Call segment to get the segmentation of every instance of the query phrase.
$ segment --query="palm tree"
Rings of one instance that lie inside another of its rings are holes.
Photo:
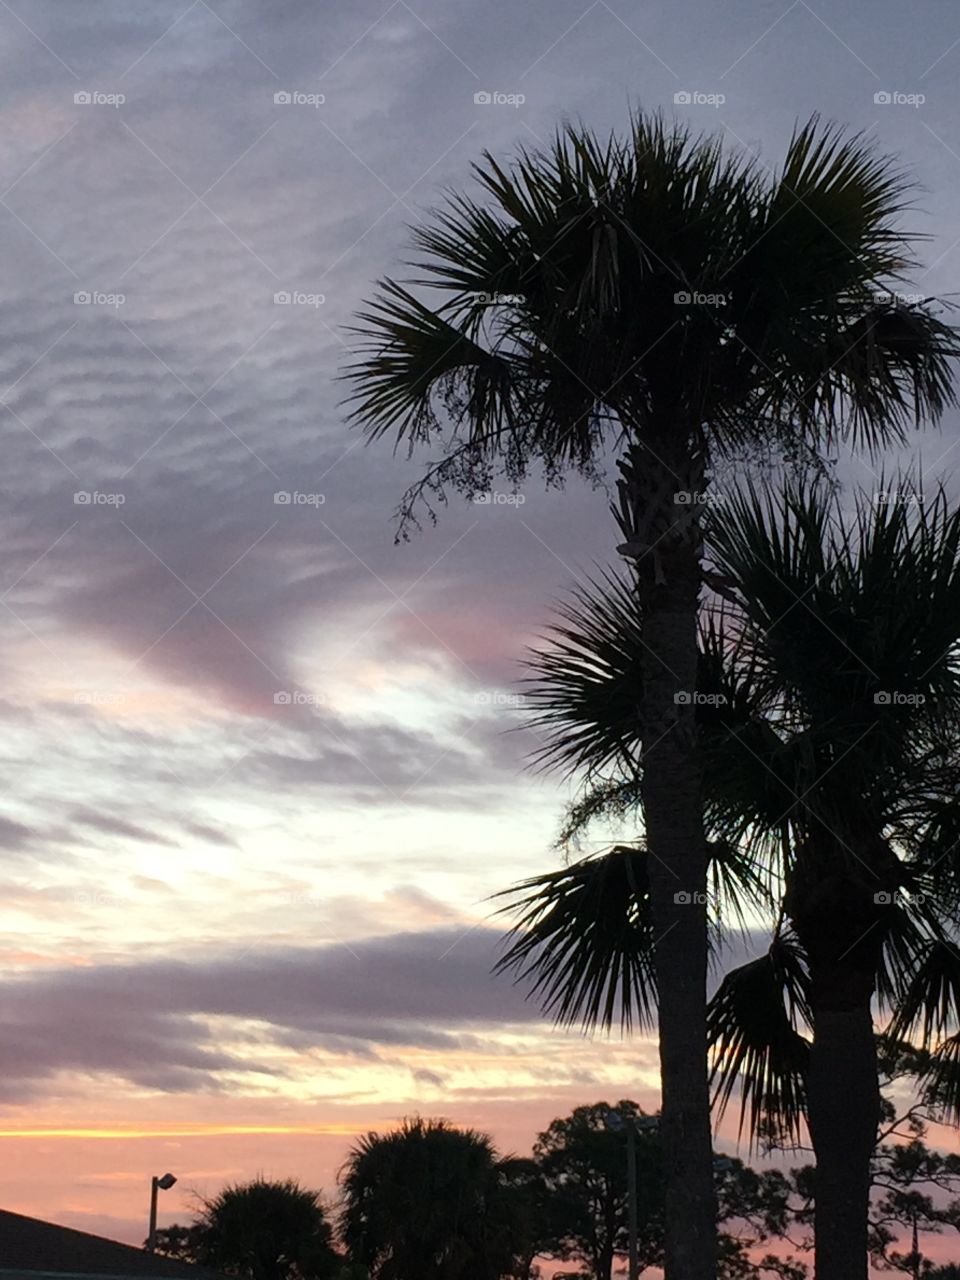
[[[228,1270],[230,1274],[255,1280],[333,1280],[341,1263],[332,1247],[332,1230],[317,1193],[300,1186],[294,1179],[273,1182],[258,1178],[248,1183],[225,1187],[216,1197],[203,1203],[201,1213],[190,1230],[196,1261]]]
[[[352,417],[374,438],[391,435],[412,447],[439,445],[444,455],[409,494],[401,510],[415,521],[418,502],[453,486],[467,493],[488,487],[496,466],[517,483],[535,463],[552,479],[567,469],[595,472],[609,452],[617,456],[619,549],[632,565],[644,626],[642,697],[631,705],[643,748],[641,786],[652,859],[649,868],[661,1007],[660,1046],[668,1233],[667,1280],[708,1280],[716,1273],[705,1023],[706,919],[698,899],[707,871],[693,705],[677,697],[695,688],[703,490],[710,461],[767,441],[799,449],[844,435],[871,446],[900,438],[913,421],[937,418],[953,397],[948,370],[954,335],[925,305],[907,308],[877,297],[877,285],[899,279],[911,264],[906,239],[894,226],[909,188],[901,173],[864,140],[812,121],[793,135],[780,173],[772,174],[656,117],[638,115],[627,138],[602,140],[584,128],[565,128],[546,152],[522,152],[506,170],[489,154],[475,169],[481,197],[458,194],[414,233],[420,276],[404,284],[387,278],[356,326],[364,347],[350,368]],[[692,909],[679,910],[673,896],[678,883],[695,896]],[[437,290],[425,301],[407,286]]]
[[[733,674],[739,711],[727,724],[717,717],[718,799],[713,818],[717,829],[764,844],[777,857],[785,891],[778,940],[797,944],[808,973],[807,1001],[813,1036],[805,1078],[809,1127],[817,1158],[815,1232],[827,1259],[818,1277],[865,1274],[863,1229],[880,1107],[872,1002],[895,1011],[898,1030],[920,1029],[928,1039],[954,1016],[949,993],[960,980],[960,959],[953,947],[957,910],[956,854],[943,839],[943,826],[956,821],[955,778],[960,756],[960,513],[948,509],[942,493],[928,508],[906,491],[900,500],[859,504],[854,520],[845,523],[821,493],[788,494],[779,504],[746,497],[718,527],[712,543],[718,571],[742,586],[731,658],[720,653],[732,638],[721,624],[706,646],[714,670]],[[726,1039],[720,1018],[719,1067],[729,1087],[742,1041]]]
[[[717,876],[713,904],[762,901],[757,879],[778,911],[768,954],[728,975],[711,1004],[709,1020],[721,1112],[739,1081],[744,1122],[752,1133],[795,1134],[806,1116],[817,1158],[815,1226],[818,1280],[855,1280],[866,1275],[869,1168],[880,1114],[872,1003],[893,1014],[892,1032],[934,1047],[927,1086],[955,1116],[960,1115],[960,955],[955,949],[960,901],[960,805],[954,787],[960,756],[960,520],[940,496],[930,504],[861,502],[852,521],[842,519],[836,495],[816,485],[787,489],[779,500],[750,491],[729,497],[710,520],[711,578],[724,596],[702,625],[697,710],[705,769],[706,812]],[[647,886],[622,869],[650,863],[646,851],[618,849],[522,886],[520,931],[502,963],[534,977],[538,991],[560,1016],[603,1020],[654,1004]],[[629,585],[609,578],[567,605],[553,647],[534,655],[536,724],[547,736],[545,759],[562,764],[590,762],[609,782],[594,784],[573,815],[573,831],[597,815],[634,811],[641,797],[634,780],[617,775],[618,762],[632,759],[637,728],[626,709],[643,673],[637,600]]]
[[[514,1260],[524,1251],[522,1197],[510,1194],[520,1174],[513,1161],[500,1161],[488,1137],[475,1131],[456,1128],[442,1120],[426,1120],[416,1117],[389,1134],[369,1133],[354,1146],[341,1174],[343,1197],[341,1232],[350,1258],[367,1266],[374,1280],[497,1280],[514,1269]]]

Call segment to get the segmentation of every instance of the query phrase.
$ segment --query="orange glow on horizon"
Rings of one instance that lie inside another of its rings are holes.
[[[42,1128],[0,1129],[0,1138],[56,1138],[79,1139],[132,1139],[255,1135],[330,1136],[353,1136],[359,1131],[356,1125],[319,1124],[305,1125],[198,1125],[160,1126],[148,1128]],[[358,1127],[363,1130],[379,1128],[375,1123]]]

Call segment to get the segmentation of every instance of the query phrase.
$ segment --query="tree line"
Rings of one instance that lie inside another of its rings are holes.
[[[157,1252],[248,1280],[537,1280],[549,1262],[570,1280],[609,1280],[624,1268],[629,1248],[628,1159],[635,1161],[637,1259],[640,1275],[663,1264],[665,1200],[660,1122],[627,1099],[579,1106],[537,1135],[530,1157],[501,1156],[488,1135],[438,1119],[411,1118],[388,1133],[368,1133],[353,1146],[340,1173],[338,1193],[329,1200],[291,1179],[270,1182],[262,1178],[228,1187],[199,1204],[192,1222],[157,1231]],[[951,1269],[935,1268],[924,1250],[929,1235],[960,1230],[960,1156],[941,1154],[925,1143],[929,1126],[941,1118],[931,1105],[913,1102],[901,1115],[884,1099],[885,1133],[871,1156],[870,1253],[878,1267],[932,1280],[954,1280]],[[813,1243],[813,1171],[810,1165],[755,1168],[735,1157],[714,1155],[713,1178],[717,1201],[718,1273],[725,1280],[807,1280]],[[925,1065],[881,1040],[888,1087],[921,1073]],[[634,1143],[627,1143],[627,1125],[634,1126]]]

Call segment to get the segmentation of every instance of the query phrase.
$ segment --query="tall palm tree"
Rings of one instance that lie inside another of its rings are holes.
[[[795,1134],[805,1114],[817,1157],[815,1226],[818,1280],[866,1278],[869,1165],[880,1113],[873,1019],[873,998],[894,1015],[893,1032],[936,1044],[930,1083],[959,1115],[960,954],[955,948],[960,900],[960,807],[955,788],[960,759],[960,512],[949,510],[941,494],[928,506],[904,500],[859,505],[853,520],[843,519],[836,495],[816,484],[765,497],[751,490],[727,496],[710,521],[711,579],[724,595],[703,624],[696,705],[703,751],[708,829],[716,844],[716,862],[752,893],[761,872],[778,918],[769,952],[725,978],[708,1016],[722,1109],[738,1081],[748,1127]],[[641,618],[630,586],[612,579],[578,594],[566,610],[554,644],[534,657],[537,724],[547,735],[546,760],[610,770],[608,784],[595,785],[574,815],[575,828],[597,814],[632,811],[643,795],[616,767],[632,757],[637,730],[626,708],[643,678]],[[521,931],[503,962],[531,975],[560,1015],[610,1019],[618,1000],[626,1010],[653,1005],[645,896],[621,882],[604,896],[605,928],[600,931],[595,905],[624,856],[616,852],[523,886]]]
[[[369,1133],[354,1146],[340,1175],[343,1195],[341,1233],[351,1259],[366,1265],[373,1280],[496,1280],[512,1271],[514,1261],[524,1248],[521,1198],[509,1193],[519,1174],[514,1161],[500,1161],[488,1137],[473,1130],[456,1128],[442,1120],[426,1120],[416,1117],[388,1134]]]
[[[908,308],[877,298],[877,286],[900,278],[911,266],[908,243],[895,224],[909,188],[902,174],[864,141],[813,121],[795,133],[776,175],[658,118],[638,115],[627,138],[602,140],[584,128],[566,128],[544,152],[522,152],[506,170],[489,154],[475,169],[480,197],[457,194],[414,234],[419,276],[405,284],[387,278],[357,324],[364,349],[349,370],[353,418],[374,438],[392,435],[398,444],[439,447],[443,455],[404,502],[406,516],[448,484],[468,492],[488,487],[496,466],[518,483],[532,464],[542,464],[549,479],[570,468],[594,472],[609,453],[617,457],[619,550],[630,562],[644,615],[643,697],[630,708],[639,723],[658,979],[661,991],[660,1046],[668,1233],[667,1280],[709,1280],[716,1270],[705,1030],[706,919],[697,897],[707,872],[693,706],[676,696],[695,688],[703,478],[715,458],[769,440],[800,448],[844,435],[870,446],[897,439],[918,419],[935,419],[952,399],[947,359],[955,347],[953,332],[924,305]],[[673,896],[678,883],[693,895],[693,909],[679,910]]]

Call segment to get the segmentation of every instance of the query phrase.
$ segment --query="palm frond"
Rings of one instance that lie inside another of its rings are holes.
[[[908,239],[898,225],[912,186],[904,171],[861,133],[846,137],[836,125],[823,126],[816,116],[794,133],[781,172],[761,197],[763,210],[756,240],[730,279],[734,294],[744,294],[752,316],[736,334],[756,363],[765,362],[780,378],[758,378],[754,412],[775,422],[787,418],[828,443],[846,429],[857,443],[873,449],[902,437],[907,427],[926,417],[936,420],[954,401],[950,361],[958,353],[955,330],[939,318],[927,302],[904,303],[891,291],[915,263]],[[794,305],[784,308],[778,299],[788,289]]]
[[[753,918],[760,913],[768,913],[777,906],[770,891],[770,880],[763,862],[757,860],[750,846],[737,844],[721,838],[708,841],[708,890],[713,909],[713,921],[718,946],[722,944],[728,931],[737,929],[744,934],[748,927],[748,917]]]
[[[497,972],[512,970],[518,982],[530,982],[529,995],[562,1024],[581,1023],[587,1028],[609,1029],[617,1022],[626,1031],[635,1024],[648,1029],[655,1023],[656,989],[653,968],[654,934],[650,923],[647,854],[641,849],[618,845],[603,855],[584,859],[565,868],[533,878],[497,896],[513,899],[503,910],[519,917],[507,937],[510,945],[495,967]]]
[[[558,621],[547,634],[547,645],[532,652],[525,665],[532,674],[524,682],[527,700],[532,709],[529,725],[545,743],[533,758],[538,765],[560,769],[567,774],[584,768],[589,776],[596,776],[612,763],[631,770],[640,740],[640,708],[642,701],[641,664],[643,650],[642,627],[638,596],[627,578],[607,573],[577,589],[557,609]]]
[[[652,963],[656,938],[649,919],[647,853],[641,846],[616,845],[606,852],[578,860],[570,866],[530,879],[496,896],[512,899],[502,911],[518,917],[507,937],[508,949],[497,963],[496,972],[513,971],[517,982],[529,984],[529,994],[561,1023],[610,1029],[617,1020],[623,1028],[652,1026],[655,1020],[656,994]],[[747,913],[771,909],[772,904],[763,876],[747,852],[722,840],[708,842],[708,883],[711,905],[711,953],[714,958],[729,926],[746,928]]]
[[[928,758],[932,773],[931,786],[917,798],[913,806],[904,805],[905,830],[902,839],[909,849],[910,866],[916,879],[919,890],[937,902],[945,917],[960,916],[960,800],[955,791],[957,768],[956,749],[938,753],[932,750]]]
[[[903,980],[895,1016],[890,1029],[891,1036],[907,1039],[918,1034],[924,1047],[931,1048],[938,1038],[960,1030],[960,955],[953,943],[943,938],[935,938],[922,948]]]
[[[352,420],[363,423],[373,439],[394,430],[399,441],[424,442],[442,429],[437,412],[439,400],[452,415],[470,424],[470,434],[480,435],[481,426],[499,433],[513,418],[517,394],[516,371],[508,355],[487,349],[467,329],[452,322],[443,312],[432,310],[397,282],[383,280],[380,293],[357,318],[361,323],[350,330],[365,337],[360,358],[347,367],[346,374],[356,385],[347,402]]]
[[[762,1133],[772,1131],[792,1142],[798,1139],[806,1102],[805,1082],[810,1047],[797,1025],[811,1025],[807,975],[802,954],[794,941],[779,935],[764,956],[728,973],[710,1003],[708,1011],[708,1039],[713,1055],[712,1078],[718,1115],[721,1119],[738,1085],[740,1090],[740,1135],[746,1130],[752,1145]]]
[[[949,508],[940,489],[929,502],[911,502],[908,479],[899,476],[888,501],[883,491],[870,502],[862,499],[852,520],[843,514],[835,492],[818,482],[789,484],[777,492],[748,485],[731,493],[709,521],[710,549],[716,572],[737,583],[740,598],[737,663],[749,657],[751,684],[761,708],[782,725],[801,752],[779,754],[781,785],[834,826],[853,803],[873,806],[876,831],[902,818],[917,827],[910,805],[929,802],[943,747],[960,722],[960,512]]]

